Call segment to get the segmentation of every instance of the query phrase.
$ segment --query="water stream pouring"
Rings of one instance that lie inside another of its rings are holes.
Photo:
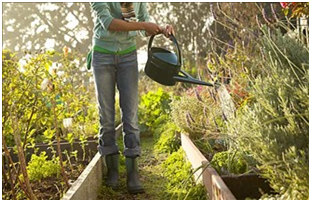
[[[148,49],[148,59],[145,68],[145,72],[148,77],[157,82],[163,85],[172,86],[177,82],[181,82],[201,85],[210,86],[214,86],[214,84],[207,82],[202,81],[194,78],[185,71],[181,70],[182,62],[180,49],[176,39],[173,35],[170,36],[172,41],[177,49],[177,55],[173,52],[170,51],[163,48],[156,47],[152,47],[152,43],[154,38],[154,34],[149,40]]]

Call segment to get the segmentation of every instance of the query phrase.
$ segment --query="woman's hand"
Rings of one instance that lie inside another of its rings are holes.
[[[144,22],[143,27],[144,25],[144,29],[148,34],[149,35],[156,35],[162,33],[162,31],[161,26],[160,28],[157,24],[150,22]]]
[[[167,38],[171,37],[169,36],[173,34],[174,36],[175,34],[173,27],[170,25],[166,25],[166,26],[161,28],[161,30],[162,34],[166,36]]]

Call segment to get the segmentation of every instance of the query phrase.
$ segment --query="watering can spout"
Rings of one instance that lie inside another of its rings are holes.
[[[180,73],[182,73],[182,75],[178,75],[173,77],[175,81],[187,83],[202,85],[209,86],[213,87],[214,85],[213,83],[207,82],[202,81],[194,78],[189,74],[186,72],[182,70],[180,70]]]

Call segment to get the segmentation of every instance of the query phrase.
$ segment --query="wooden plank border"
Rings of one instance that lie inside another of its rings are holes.
[[[198,183],[203,183],[209,195],[212,200],[236,200],[235,196],[231,192],[215,169],[211,167],[209,162],[194,144],[188,136],[189,135],[181,133],[181,141],[182,147],[186,154],[187,159],[192,165],[193,170],[195,170],[194,177]]]
[[[98,194],[100,189],[102,185],[103,177],[103,171],[105,164],[105,163],[103,159],[99,153],[98,152],[82,173],[69,189],[64,195],[61,199],[62,200],[97,200]],[[122,125],[119,125],[116,129],[116,134],[117,136],[122,135]]]

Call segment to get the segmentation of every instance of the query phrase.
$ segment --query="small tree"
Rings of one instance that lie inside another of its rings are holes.
[[[20,186],[28,199],[34,199],[28,178],[25,155],[28,147],[34,148],[37,143],[42,141],[51,145],[57,140],[57,152],[51,147],[54,155],[52,158],[56,158],[58,154],[64,183],[69,187],[60,148],[60,140],[68,140],[79,137],[79,139],[84,141],[87,136],[94,136],[97,123],[95,107],[95,99],[93,95],[93,91],[88,91],[89,86],[84,83],[83,71],[78,67],[82,66],[75,59],[76,55],[67,51],[60,54],[53,51],[42,52],[31,55],[27,54],[25,65],[21,66],[16,57],[8,51],[3,51],[3,72],[2,76],[3,84],[2,98],[3,106],[2,110],[3,144],[7,160],[5,163],[3,176],[6,180],[5,188],[11,187],[11,198],[17,198],[15,186]],[[63,129],[63,119],[69,117],[73,118],[78,126],[70,132],[76,133],[74,135],[65,133]],[[18,154],[19,160],[18,164],[13,162],[10,155],[10,147],[14,147]],[[59,67],[56,73],[52,67]],[[23,178],[20,178],[19,172],[23,173]],[[84,146],[84,142],[80,143]],[[6,169],[10,167],[14,169]]]

